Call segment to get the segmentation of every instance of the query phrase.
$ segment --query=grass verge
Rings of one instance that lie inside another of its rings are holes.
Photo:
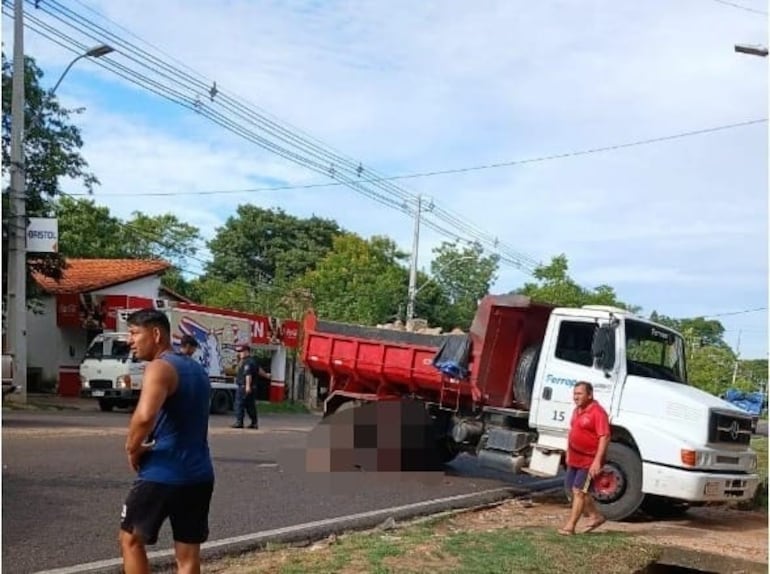
[[[741,505],[741,509],[768,511],[768,437],[754,437],[751,442],[751,447],[757,454],[757,470],[760,476],[760,483],[754,498],[746,503]]]
[[[300,414],[305,414],[310,412],[308,408],[302,403],[289,401],[277,402],[276,403],[264,401],[258,401],[257,406],[259,413],[277,413]]]
[[[657,546],[639,541],[623,533],[609,532],[569,537],[560,536],[553,529],[537,528],[526,529],[498,528],[486,531],[471,531],[449,527],[442,519],[410,526],[390,532],[375,531],[345,535],[328,544],[318,544],[308,548],[281,548],[231,559],[213,565],[209,571],[221,574],[299,574],[311,572],[320,574],[397,573],[449,573],[490,574],[516,572],[540,574],[592,574],[599,571],[605,574],[629,574],[642,569],[656,560],[661,552]]]

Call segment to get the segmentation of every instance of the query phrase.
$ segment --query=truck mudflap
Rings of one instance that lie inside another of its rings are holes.
[[[695,503],[700,502],[728,502],[749,500],[755,495],[760,479],[758,474],[736,473],[720,473],[704,471],[688,470],[655,464],[650,462],[643,462],[643,491],[647,494],[662,496]]]

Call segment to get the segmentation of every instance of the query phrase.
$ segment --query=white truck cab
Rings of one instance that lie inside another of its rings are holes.
[[[81,396],[98,399],[100,410],[109,411],[116,407],[122,408],[132,405],[138,400],[145,363],[133,359],[128,341],[128,333],[105,333],[95,336],[80,366]]]
[[[635,316],[625,310],[600,306],[587,306],[577,309],[557,308],[552,311],[540,352],[533,388],[529,424],[537,433],[528,472],[543,476],[554,476],[558,473],[567,444],[567,436],[574,407],[573,386],[580,380],[593,384],[595,398],[609,414],[612,430],[612,439],[604,472],[595,485],[597,500],[609,518],[630,516],[646,500],[668,504],[740,501],[753,497],[759,483],[756,454],[749,448],[751,437],[751,416],[725,401],[687,384],[685,342],[680,334],[666,327]]]

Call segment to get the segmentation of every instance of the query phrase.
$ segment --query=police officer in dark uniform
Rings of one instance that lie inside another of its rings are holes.
[[[251,356],[249,345],[241,344],[235,347],[239,357],[239,361],[236,373],[236,386],[235,405],[236,421],[231,428],[244,428],[244,413],[248,414],[251,423],[248,428],[258,429],[258,416],[256,406],[257,376],[270,377],[270,373],[265,373]]]

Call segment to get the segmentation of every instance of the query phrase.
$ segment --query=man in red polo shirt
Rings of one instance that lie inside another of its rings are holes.
[[[599,513],[590,493],[593,479],[601,472],[610,440],[611,434],[608,416],[600,404],[593,400],[593,388],[590,383],[581,381],[576,384],[573,391],[573,398],[576,405],[571,421],[566,459],[567,471],[565,479],[566,487],[572,491],[573,496],[571,513],[568,522],[558,532],[565,535],[575,534],[575,528],[582,514],[586,513],[589,523],[584,532],[590,532],[605,522],[605,517]]]

